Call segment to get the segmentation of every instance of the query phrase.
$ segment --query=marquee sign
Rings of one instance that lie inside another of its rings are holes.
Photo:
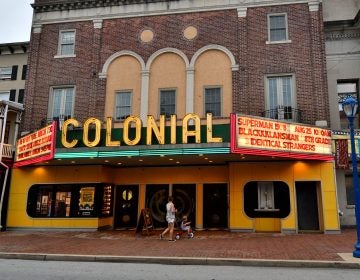
[[[52,124],[45,127],[33,133],[27,135],[17,140],[16,156],[15,159],[14,167],[22,166],[52,159],[54,156],[55,146],[56,130],[56,126],[54,121]]]
[[[302,159],[333,160],[331,145],[331,131],[323,128],[306,126],[295,123],[280,122],[263,118],[257,118],[236,114],[232,114],[231,119],[231,152],[236,153],[282,157]]]

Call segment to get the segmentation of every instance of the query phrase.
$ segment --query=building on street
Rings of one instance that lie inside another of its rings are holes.
[[[348,120],[342,109],[341,105],[345,97],[351,95],[359,101],[360,58],[360,5],[359,1],[349,1],[341,2],[332,0],[324,1],[324,17],[327,67],[331,128],[333,132],[333,137],[334,147],[344,147],[341,151],[337,161],[336,168],[337,191],[340,210],[343,215],[340,222],[344,226],[355,226],[355,221],[353,183],[351,163],[348,155],[351,151],[349,138]],[[359,114],[354,122],[356,133],[356,141],[359,142]],[[358,147],[356,153],[359,154]]]
[[[169,194],[174,195],[179,217],[187,214],[196,229],[224,229],[249,232],[289,232],[314,231],[333,234],[340,230],[334,163],[331,147],[330,116],[326,74],[324,33],[321,1],[199,1],[63,1],[35,0],[29,57],[29,71],[26,86],[24,121],[22,127],[24,137],[19,140],[10,189],[7,227],[11,229],[91,229],[105,228],[122,229],[135,228],[141,209],[150,208],[154,228],[165,227],[165,205]]]
[[[27,68],[27,62],[29,42],[20,42],[16,43],[6,43],[0,44],[0,136],[0,222],[0,230],[6,222],[6,217],[9,180],[9,171],[13,162],[16,143],[23,110],[23,106],[25,83]]]

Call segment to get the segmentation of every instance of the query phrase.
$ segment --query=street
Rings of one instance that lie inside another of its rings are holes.
[[[325,280],[338,279],[357,279],[360,271],[356,269],[347,269],[295,268],[252,267],[240,266],[208,266],[186,265],[178,266],[174,265],[117,263],[85,262],[65,262],[18,260],[5,259],[0,261],[0,280],[19,280],[24,279],[28,280],[49,279],[53,280],[62,279],[84,279],[88,280],[97,279],[102,280],[111,279],[132,280],[136,279],[157,280],[163,280],[167,279],[176,280],[184,279],[191,280],[232,280],[236,279],[257,280],[275,280],[290,279],[294,280],[307,279]]]

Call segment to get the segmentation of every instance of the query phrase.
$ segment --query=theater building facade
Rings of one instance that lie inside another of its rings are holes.
[[[187,214],[196,229],[226,229],[234,231],[281,232],[317,231],[326,233],[339,232],[339,224],[333,155],[331,149],[331,132],[325,127],[329,123],[322,23],[322,5],[320,1],[231,1],[160,1],[127,1],[127,5],[117,1],[78,1],[74,4],[64,1],[37,0],[33,5],[34,13],[29,60],[29,78],[26,85],[23,137],[19,139],[10,188],[7,228],[46,229],[134,229],[142,208],[150,208],[155,228],[165,227],[165,206],[168,195],[173,195],[179,216]]]

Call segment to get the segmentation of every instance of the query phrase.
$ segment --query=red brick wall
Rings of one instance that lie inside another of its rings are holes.
[[[326,85],[325,58],[324,53],[325,49],[322,26],[321,12],[310,12],[307,4],[298,4],[248,9],[246,23],[241,23],[245,20],[240,19],[239,30],[240,37],[239,44],[242,50],[239,54],[240,74],[246,77],[242,79],[245,84],[239,87],[245,89],[240,92],[240,102],[234,104],[235,110],[249,114],[256,114],[265,108],[264,97],[264,75],[280,73],[294,73],[296,81],[297,108],[301,109],[303,122],[313,124],[317,120],[329,120],[328,99]],[[266,44],[267,36],[267,13],[282,13],[287,12],[288,20],[289,38],[292,43],[278,44]]]
[[[176,48],[184,52],[190,59],[197,50],[208,44],[219,44],[229,49],[234,55],[240,67],[239,71],[233,72],[233,111],[235,112],[260,116],[260,112],[265,110],[264,95],[264,75],[279,73],[294,73],[296,78],[297,107],[303,111],[304,122],[313,124],[317,120],[329,120],[328,101],[326,85],[324,45],[321,12],[309,12],[308,4],[298,4],[247,9],[247,18],[238,18],[237,10],[230,10],[194,13],[104,20],[102,29],[94,29],[92,21],[43,25],[41,34],[32,34],[29,58],[29,77],[25,102],[26,109],[23,130],[31,130],[39,128],[42,120],[47,116],[49,90],[51,86],[66,85],[76,85],[75,118],[81,121],[91,116],[103,119],[106,81],[98,78],[98,74],[106,60],[114,53],[123,50],[128,50],[138,53],[145,61],[157,50],[168,47]],[[289,38],[293,43],[267,45],[267,13],[284,12],[288,13]],[[76,29],[76,58],[54,58],[57,52],[59,29]],[[197,26],[199,35],[193,42],[183,38],[183,29],[190,25]],[[148,44],[143,44],[138,37],[143,28],[150,28],[155,32],[154,40]]]

